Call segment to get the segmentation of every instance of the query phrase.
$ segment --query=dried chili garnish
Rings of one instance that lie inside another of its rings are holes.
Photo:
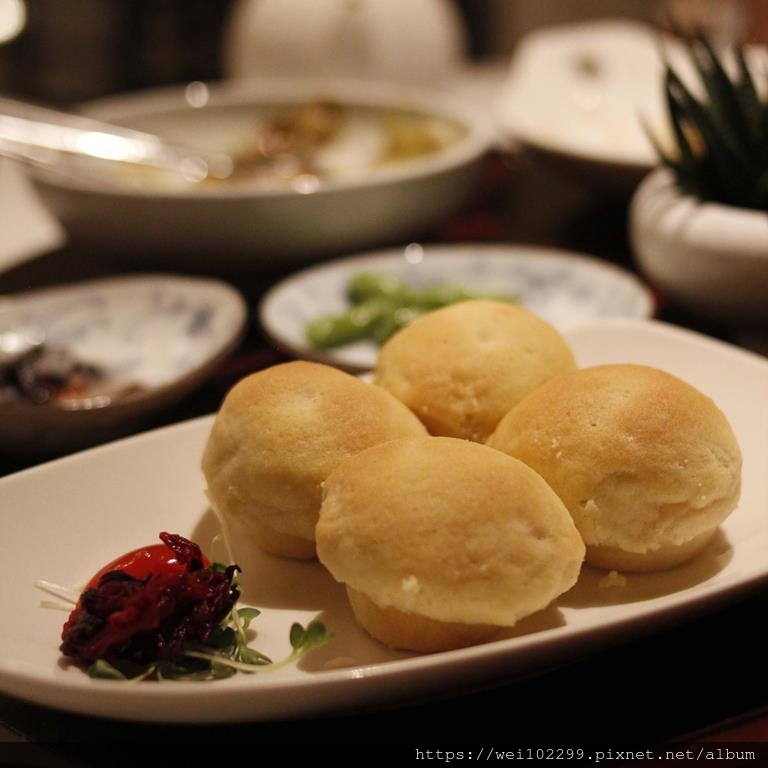
[[[129,552],[103,568],[92,578],[63,627],[61,652],[86,668],[92,677],[115,679],[185,679],[204,680],[227,677],[239,671],[251,673],[267,669],[274,669],[294,661],[303,653],[328,641],[330,637],[321,621],[311,621],[306,628],[295,622],[290,629],[291,654],[277,664],[248,645],[247,629],[259,611],[251,607],[235,608],[240,595],[237,585],[238,565],[210,564],[196,544],[178,535],[161,532],[162,545],[154,545]]]
[[[203,555],[197,545],[178,535],[161,533],[160,538],[174,558],[155,558],[156,569],[139,578],[122,570],[110,570],[99,576],[97,584],[86,589],[62,630],[61,652],[84,664],[105,660],[119,669],[126,664],[147,664],[180,656],[188,645],[206,644],[230,613],[240,596],[235,581],[236,565],[225,567],[205,566]]]

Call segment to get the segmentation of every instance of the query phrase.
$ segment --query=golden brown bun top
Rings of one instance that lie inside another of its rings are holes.
[[[317,534],[318,557],[336,579],[367,595],[373,602],[442,621],[475,624],[512,625],[519,618],[543,607],[576,581],[585,549],[566,509],[545,482],[524,464],[482,445],[452,438],[405,438],[371,448],[343,462],[326,481]]]
[[[567,344],[557,331],[533,313],[517,305],[485,300],[463,302],[426,314],[393,336],[381,349],[375,373],[375,381],[405,403],[421,418],[431,433],[483,441],[491,434],[498,422],[516,403],[550,377],[575,367],[574,358]]]
[[[679,545],[718,525],[737,503],[740,487],[741,454],[728,420],[710,398],[673,375],[651,367],[625,364],[586,368],[553,378],[526,398],[503,419],[488,444],[525,462],[538,471],[564,500],[587,544],[619,547],[631,552],[644,553],[664,546]]]
[[[279,531],[312,540],[320,503],[321,483],[341,460],[375,444],[399,437],[425,434],[424,428],[406,407],[385,391],[329,366],[299,361],[275,366],[246,377],[229,392],[217,416],[204,453],[203,468],[212,501],[223,515],[256,516]]]

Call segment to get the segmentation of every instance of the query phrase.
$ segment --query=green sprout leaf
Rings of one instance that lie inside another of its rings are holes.
[[[268,665],[273,663],[269,657],[256,650],[246,646],[241,646],[238,651],[237,658],[240,661],[247,664],[262,665]]]
[[[237,645],[237,636],[235,630],[231,627],[219,627],[211,636],[208,641],[207,645],[212,648],[224,653],[230,652],[234,651]]]
[[[105,660],[99,659],[90,666],[87,671],[88,676],[92,678],[103,679],[109,679],[127,681],[128,679],[125,675]]]
[[[261,611],[256,608],[248,607],[238,609],[237,612],[243,629],[247,630],[254,619],[260,615]]]
[[[295,652],[303,652],[312,648],[318,647],[328,642],[331,638],[323,623],[316,620],[312,620],[305,629],[300,623],[293,623],[290,632],[290,642]]]

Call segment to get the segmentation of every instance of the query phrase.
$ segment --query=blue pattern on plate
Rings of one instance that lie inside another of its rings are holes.
[[[304,330],[308,322],[322,315],[343,312],[348,306],[344,289],[350,277],[362,271],[382,271],[396,274],[411,285],[421,286],[443,282],[454,282],[476,289],[513,294],[527,307],[562,330],[598,318],[643,318],[652,315],[653,303],[649,292],[635,276],[615,266],[582,255],[553,249],[516,245],[482,245],[420,246],[412,244],[404,248],[372,253],[331,262],[297,273],[271,290],[262,303],[260,317],[266,331],[281,345],[298,355],[358,370],[370,369],[375,364],[377,349],[373,344],[362,342],[331,350],[315,350],[308,346],[304,337]]]

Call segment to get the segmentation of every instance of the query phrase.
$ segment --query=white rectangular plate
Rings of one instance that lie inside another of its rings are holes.
[[[581,365],[632,361],[661,367],[697,386],[716,401],[731,421],[744,454],[742,501],[709,549],[689,564],[664,574],[630,575],[626,587],[600,587],[601,573],[585,567],[578,585],[548,609],[524,621],[510,638],[462,650],[423,656],[388,651],[355,626],[342,590],[317,563],[288,562],[264,555],[255,556],[243,581],[247,600],[265,610],[255,623],[258,634],[254,646],[278,659],[289,652],[288,629],[293,620],[305,622],[319,614],[335,636],[330,645],[312,652],[295,667],[203,683],[123,683],[89,679],[82,671],[62,664],[57,646],[65,614],[41,608],[34,580],[42,578],[61,584],[80,584],[116,555],[156,541],[159,530],[183,533],[205,546],[217,528],[205,500],[199,461],[211,424],[210,416],[131,438],[0,479],[0,616],[0,690],[38,703],[82,713],[136,720],[214,722],[296,716],[394,699],[403,700],[429,690],[454,689],[561,661],[589,646],[675,618],[754,587],[768,578],[768,471],[768,361],[696,334],[652,322],[610,321],[566,333]]]

